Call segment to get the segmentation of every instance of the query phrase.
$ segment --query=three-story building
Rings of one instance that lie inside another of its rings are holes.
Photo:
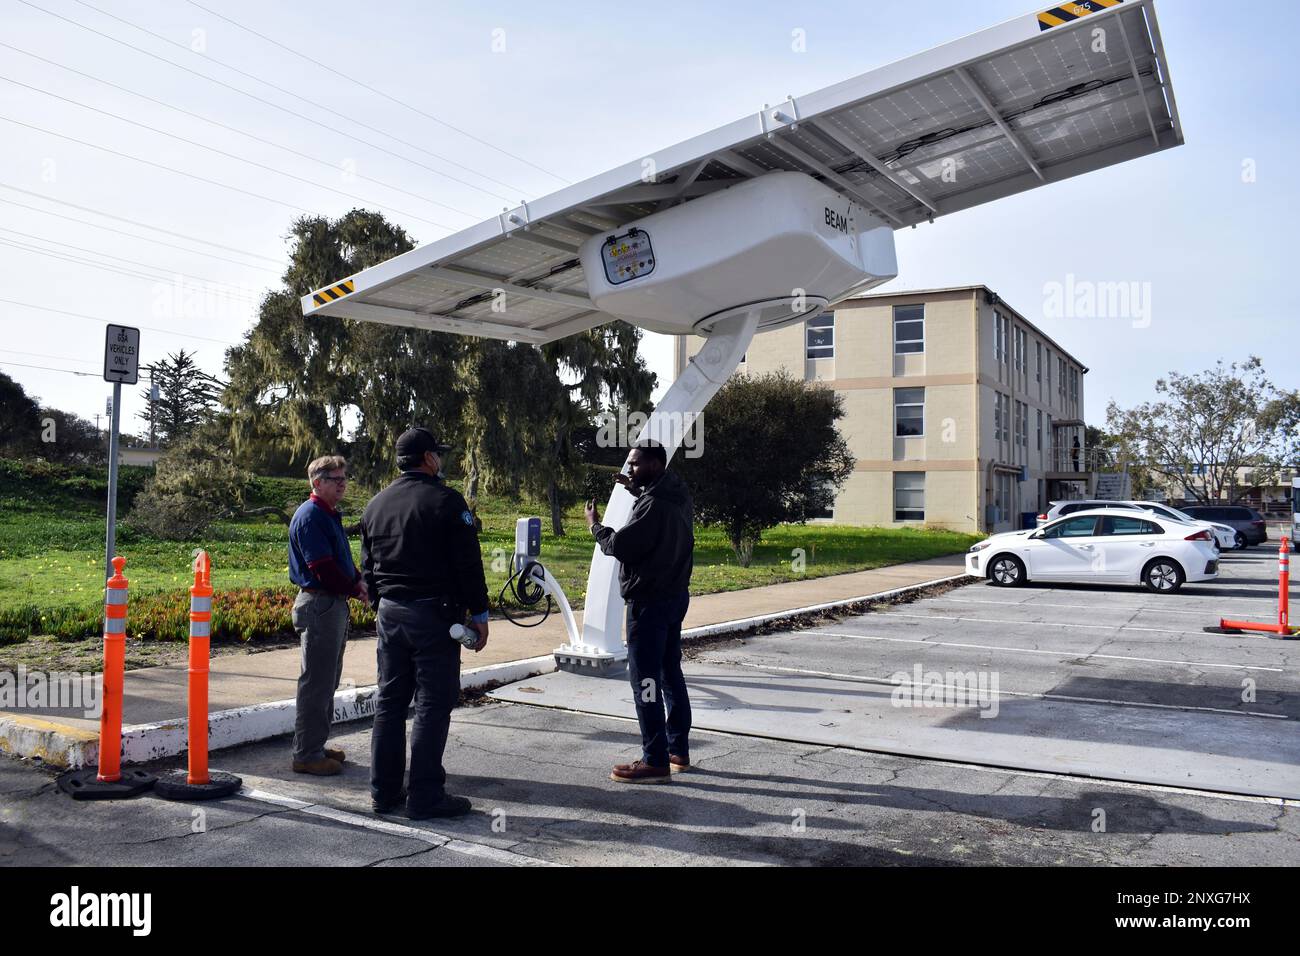
[[[827,384],[843,397],[846,414],[838,425],[856,460],[855,470],[837,496],[833,509],[818,519],[860,525],[928,525],[968,531],[1003,531],[1021,527],[1056,499],[1086,496],[1093,486],[1082,414],[1085,366],[984,285],[861,296],[842,303],[831,313],[756,337],[737,372],[756,375],[783,369],[791,375]],[[678,375],[703,339],[683,336],[677,344],[674,372]]]

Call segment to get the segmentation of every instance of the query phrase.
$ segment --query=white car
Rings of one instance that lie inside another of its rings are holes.
[[[1237,533],[1235,529],[1227,525],[1196,518],[1166,504],[1149,501],[1134,500],[1123,503],[1145,510],[1162,517],[1209,529],[1221,550],[1238,550]]]
[[[966,572],[998,586],[1016,586],[1028,581],[1143,585],[1156,593],[1174,593],[1186,582],[1213,581],[1218,575],[1218,553],[1209,530],[1147,514],[1138,515],[1130,508],[1101,508],[1069,515],[1040,528],[993,535],[971,547],[966,556]]]
[[[1052,501],[1047,512],[1037,516],[1037,526],[1042,527],[1054,520],[1075,513],[1105,508],[1132,509],[1151,512],[1173,521],[1183,522],[1210,530],[1217,548],[1237,550],[1236,530],[1228,526],[1198,519],[1158,502],[1135,500],[1120,501],[1095,499]]]

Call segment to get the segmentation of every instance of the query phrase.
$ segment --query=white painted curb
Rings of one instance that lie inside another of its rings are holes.
[[[0,749],[21,756],[36,756],[53,765],[74,769],[98,763],[98,740],[84,733],[53,723],[37,728],[34,721],[0,715]],[[209,715],[209,751],[215,751],[293,733],[297,701],[288,699],[215,712]],[[683,630],[682,639],[689,640],[748,630],[765,624],[888,598],[969,577],[963,573],[891,590]],[[141,763],[180,755],[187,750],[187,719],[123,727],[122,764]],[[557,670],[553,655],[548,655],[470,669],[461,673],[461,690],[479,689],[494,684],[509,683]],[[341,690],[335,694],[332,723],[338,724],[374,716],[376,684]]]

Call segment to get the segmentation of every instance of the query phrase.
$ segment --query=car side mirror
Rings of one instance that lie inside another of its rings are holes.
[[[1042,531],[1035,531],[1027,538],[1030,540],[1035,540],[1043,538],[1044,536]]]

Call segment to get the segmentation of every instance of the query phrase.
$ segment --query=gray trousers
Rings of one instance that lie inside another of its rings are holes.
[[[346,596],[302,591],[295,599],[291,620],[300,638],[301,654],[301,670],[297,685],[295,730],[293,744],[293,759],[297,761],[314,761],[322,759],[332,720],[334,694],[341,680],[343,658],[349,626],[348,604]]]

